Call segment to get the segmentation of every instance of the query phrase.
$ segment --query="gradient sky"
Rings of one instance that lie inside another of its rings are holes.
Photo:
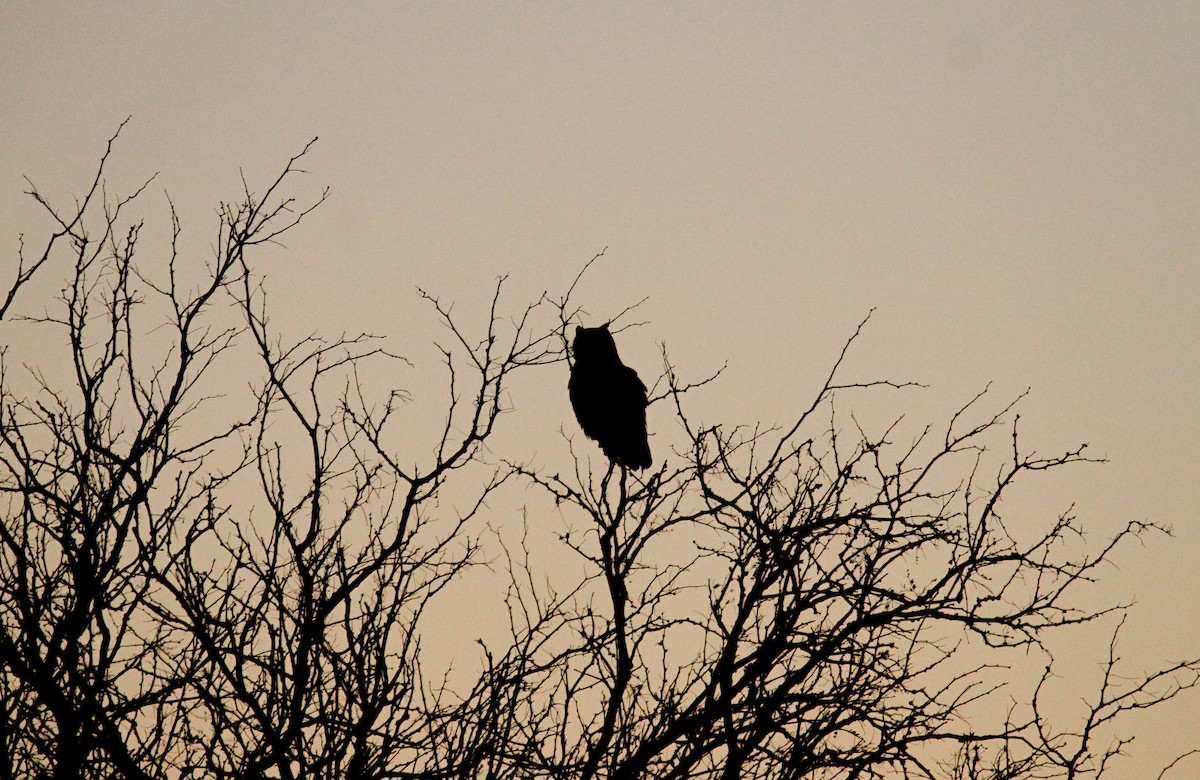
[[[394,336],[419,356],[436,334],[412,292],[419,284],[470,310],[486,298],[496,275],[511,272],[514,302],[543,289],[561,292],[591,255],[609,249],[580,290],[581,302],[598,322],[649,295],[620,346],[625,361],[652,377],[664,341],[677,365],[695,377],[729,361],[725,381],[702,399],[704,414],[728,422],[783,421],[818,388],[842,343],[870,308],[877,309],[847,368],[849,378],[912,378],[931,389],[887,397],[886,410],[936,422],[992,380],[999,400],[1033,388],[1021,411],[1027,444],[1049,454],[1084,440],[1111,462],[1046,479],[1027,495],[1040,512],[1057,513],[1072,501],[1098,537],[1132,518],[1173,524],[1176,536],[1121,555],[1103,592],[1112,599],[1138,599],[1124,655],[1142,667],[1200,652],[1200,457],[1200,55],[1200,3],[484,4],[178,4],[5,2],[0,8],[0,237],[10,274],[20,233],[42,236],[47,224],[23,192],[27,175],[50,197],[62,199],[83,189],[110,133],[132,114],[110,169],[115,190],[162,172],[142,211],[163,230],[167,190],[199,251],[211,240],[216,203],[237,196],[239,167],[260,183],[317,135],[301,195],[329,186],[332,200],[266,260],[278,325],[293,332],[365,330]],[[1200,696],[1133,723],[1144,735],[1116,776],[1139,778],[1167,752],[1194,743]],[[572,430],[563,368],[531,393],[529,404]],[[525,446],[543,462],[561,462],[565,447],[552,420],[549,434]],[[1079,659],[1094,665],[1101,648],[1086,647]]]

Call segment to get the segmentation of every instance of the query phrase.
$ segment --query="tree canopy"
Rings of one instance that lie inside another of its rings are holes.
[[[147,188],[119,196],[103,186],[115,135],[86,191],[67,208],[30,189],[56,226],[42,243],[23,242],[0,311],[7,326],[0,375],[0,778],[394,778],[401,777],[696,778],[1098,778],[1115,772],[1136,712],[1169,700],[1200,683],[1200,659],[1171,662],[1148,672],[1123,668],[1117,650],[1124,605],[1085,607],[1079,588],[1101,576],[1115,549],[1164,528],[1134,521],[1097,544],[1071,510],[1009,517],[1001,505],[1019,483],[1091,460],[1084,445],[1046,456],[1023,446],[1016,399],[997,399],[985,389],[940,423],[868,427],[848,412],[864,389],[899,390],[906,382],[844,380],[841,363],[863,329],[852,334],[815,395],[797,399],[791,420],[760,426],[700,422],[690,400],[723,377],[691,374],[667,355],[647,400],[679,442],[640,474],[600,458],[568,419],[561,450],[540,467],[494,446],[515,397],[514,377],[535,373],[565,389],[568,335],[581,320],[575,285],[514,306],[497,283],[486,312],[464,315],[430,291],[417,294],[440,324],[445,390],[440,429],[430,441],[407,441],[405,391],[372,381],[373,372],[402,361],[381,336],[282,333],[274,326],[255,252],[295,229],[325,198],[301,203],[288,192],[307,147],[264,185],[250,184],[218,210],[211,256],[196,258],[178,246],[143,256],[137,207]],[[425,634],[431,610],[453,611],[457,585],[480,565],[502,578],[491,605],[507,627],[507,641],[474,644],[466,669],[446,674]],[[1113,629],[1086,701],[1083,719],[1059,719],[1052,638],[1090,624]],[[64,351],[11,358],[31,329]],[[40,280],[58,273],[60,294],[42,300]],[[513,487],[519,510],[496,513]],[[1015,674],[1017,654],[1035,673]],[[530,553],[551,544],[552,562]],[[172,237],[182,229],[171,206]]]

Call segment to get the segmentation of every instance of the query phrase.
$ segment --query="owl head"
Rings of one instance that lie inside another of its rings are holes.
[[[619,360],[615,343],[607,324],[593,328],[577,327],[573,343],[573,353],[576,361],[604,361]]]

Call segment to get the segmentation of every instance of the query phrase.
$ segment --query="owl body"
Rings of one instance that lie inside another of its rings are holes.
[[[569,392],[572,405],[581,428],[588,437],[597,441],[605,455],[615,464],[635,469],[648,468],[651,464],[646,421],[647,391],[636,372],[621,362],[612,336],[606,325],[596,328],[577,327],[572,349],[574,361],[569,382]]]

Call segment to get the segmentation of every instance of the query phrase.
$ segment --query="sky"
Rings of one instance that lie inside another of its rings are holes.
[[[1200,4],[1188,2],[932,3],[527,3],[199,4],[5,2],[0,10],[0,268],[14,268],[18,235],[46,230],[23,176],[54,199],[82,191],[111,132],[131,115],[110,166],[110,184],[126,190],[158,171],[145,207],[148,222],[165,219],[165,191],[179,207],[188,241],[210,243],[216,203],[237,195],[240,173],[262,182],[316,136],[300,195],[330,187],[330,201],[264,261],[282,329],[384,333],[426,360],[435,332],[413,289],[428,288],[467,311],[484,303],[497,276],[509,273],[513,299],[565,288],[589,257],[606,252],[578,289],[579,301],[598,324],[645,297],[620,345],[624,361],[654,376],[664,343],[677,367],[698,377],[728,362],[722,382],[701,399],[703,413],[726,422],[782,422],[819,388],[845,339],[869,310],[875,313],[846,365],[850,377],[917,380],[929,388],[888,398],[888,411],[939,421],[990,382],[1001,399],[1032,389],[1022,408],[1022,435],[1038,451],[1055,452],[1084,441],[1109,461],[1050,478],[1028,495],[1037,510],[1057,513],[1071,504],[1099,537],[1129,520],[1160,520],[1175,532],[1121,555],[1105,586],[1113,599],[1136,599],[1126,655],[1146,667],[1200,652],[1200,456],[1200,349]],[[1118,777],[1141,777],[1158,758],[1189,743],[1172,724],[1200,722],[1200,696],[1137,721],[1142,737]],[[540,413],[572,425],[561,365],[529,398]],[[549,436],[516,445],[550,463],[565,451],[555,423]]]

